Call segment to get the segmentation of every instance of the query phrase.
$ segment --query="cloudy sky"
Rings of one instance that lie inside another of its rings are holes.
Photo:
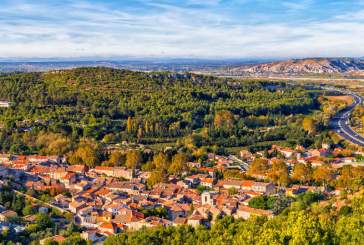
[[[0,0],[0,58],[52,58],[103,57],[173,57],[196,58],[271,58],[334,56],[364,56],[364,0],[108,0],[61,1],[53,0]]]

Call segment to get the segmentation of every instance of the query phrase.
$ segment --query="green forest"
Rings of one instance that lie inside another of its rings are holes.
[[[320,107],[315,94],[299,86],[290,86],[284,83],[259,82],[255,81],[242,81],[189,74],[135,72],[108,68],[76,68],[78,69],[40,73],[24,73],[3,74],[0,78],[0,99],[11,102],[10,108],[0,108],[0,150],[18,153],[29,153],[38,151],[42,147],[34,144],[39,135],[50,132],[58,134],[73,142],[78,142],[82,138],[94,139],[106,143],[118,143],[125,140],[139,143],[150,144],[169,142],[175,142],[179,139],[194,134],[203,135],[198,145],[213,145],[229,147],[244,146],[266,141],[287,140],[293,144],[298,143],[309,145],[314,143],[314,139],[296,128],[301,127],[302,115]],[[262,133],[260,128],[272,128]]]

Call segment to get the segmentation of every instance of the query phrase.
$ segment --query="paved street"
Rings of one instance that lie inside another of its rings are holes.
[[[364,137],[360,135],[360,134],[356,132],[350,127],[349,120],[351,111],[353,110],[355,106],[363,102],[363,98],[353,93],[347,93],[354,98],[354,102],[349,106],[343,110],[338,112],[331,120],[330,125],[332,129],[342,137],[347,140],[354,144],[364,147]]]

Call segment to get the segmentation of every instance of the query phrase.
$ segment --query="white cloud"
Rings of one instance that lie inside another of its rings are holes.
[[[291,24],[287,22],[263,22],[259,24],[246,24],[243,16],[240,20],[206,8],[193,9],[159,3],[151,3],[156,11],[130,11],[121,8],[115,9],[106,5],[96,5],[86,2],[55,7],[50,4],[33,4],[19,2],[0,9],[0,41],[0,57],[35,57],[130,56],[161,56],[210,58],[221,57],[277,57],[340,56],[364,56],[364,47],[362,43],[364,39],[364,24],[361,18],[362,11],[345,14],[356,17],[349,19],[338,17],[319,22],[310,22]],[[218,0],[209,0],[207,4],[218,4]],[[195,4],[204,1],[194,0],[188,1]],[[299,6],[290,6],[297,9]]]

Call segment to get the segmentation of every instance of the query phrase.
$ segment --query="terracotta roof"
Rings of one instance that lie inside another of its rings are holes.
[[[76,176],[76,174],[74,173],[69,172],[61,179],[71,179],[71,178]]]
[[[113,169],[113,167],[101,166],[97,166],[96,165],[95,170],[104,171],[112,171]]]
[[[201,182],[212,184],[213,184],[214,180],[213,178],[203,178],[202,177]]]
[[[101,229],[115,230],[115,224],[111,222],[107,222],[109,223],[103,223],[98,227]]]

